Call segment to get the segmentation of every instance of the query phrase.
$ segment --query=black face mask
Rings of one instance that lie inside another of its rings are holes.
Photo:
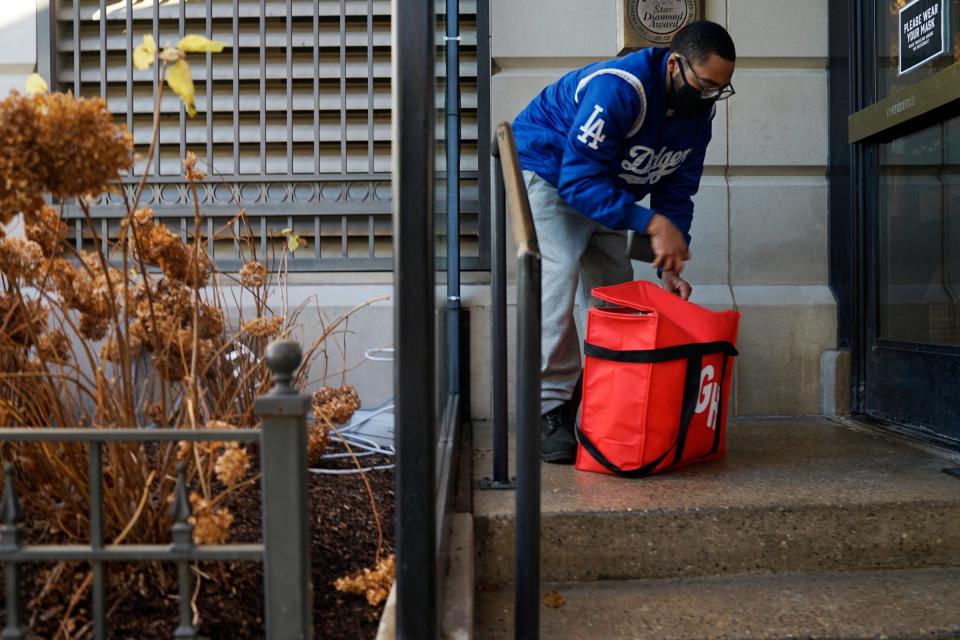
[[[670,86],[666,98],[668,108],[673,110],[675,114],[683,118],[690,118],[698,116],[710,110],[716,102],[716,98],[705,99],[701,97],[701,92],[690,85],[686,79],[682,61],[678,60],[678,71],[676,75],[680,76],[681,81],[679,87],[674,75],[670,79]]]

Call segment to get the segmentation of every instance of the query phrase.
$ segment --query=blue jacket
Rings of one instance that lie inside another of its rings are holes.
[[[575,209],[611,229],[632,229],[645,232],[653,211],[667,216],[683,233],[688,243],[693,211],[692,197],[699,188],[706,148],[710,140],[713,111],[694,118],[667,117],[665,78],[669,48],[649,48],[612,60],[596,63],[568,73],[545,89],[514,119],[513,127],[522,169],[533,171],[557,188],[559,195]],[[636,203],[650,193],[652,210]]]

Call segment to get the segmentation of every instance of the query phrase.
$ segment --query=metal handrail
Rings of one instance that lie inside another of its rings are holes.
[[[506,209],[511,221],[515,241],[518,247],[518,258],[526,252],[539,255],[539,249],[531,211],[511,125],[502,121],[497,128],[497,139],[503,174],[503,184],[506,196]]]
[[[516,585],[514,611],[514,638],[533,639],[539,638],[540,526],[540,425],[541,319],[541,257],[528,197],[510,123],[501,122],[496,129],[506,212],[509,216],[518,251],[516,418],[517,470],[515,557]],[[506,419],[496,425],[494,457],[506,468]],[[498,288],[504,299],[494,299],[494,312],[505,316],[505,286],[502,280]],[[506,349],[506,327],[501,334],[494,337],[502,342],[495,346],[495,352]],[[501,397],[505,397],[506,371],[493,384],[501,386]],[[505,280],[505,273],[501,271],[498,276]]]

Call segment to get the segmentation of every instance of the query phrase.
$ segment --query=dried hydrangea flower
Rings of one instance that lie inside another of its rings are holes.
[[[161,425],[166,422],[163,407],[160,403],[151,403],[146,408],[144,412],[145,416],[155,425]]]
[[[38,134],[36,106],[38,98],[23,96],[14,90],[9,96],[0,102],[0,223],[7,224],[19,213],[39,210],[44,204],[43,193],[45,189],[45,173],[37,140]]]
[[[326,420],[335,425],[346,423],[361,406],[359,394],[351,384],[337,388],[326,386],[319,389],[313,394],[311,402],[314,415],[318,420]]]
[[[281,316],[275,316],[271,318],[265,318],[261,317],[247,322],[242,325],[243,332],[255,337],[263,338],[272,336],[280,330],[285,319]]]
[[[38,355],[40,359],[46,362],[61,363],[65,363],[69,361],[72,354],[71,347],[71,341],[68,335],[60,329],[56,329],[40,336],[37,341],[36,346]]]
[[[31,240],[14,237],[8,237],[0,240],[0,271],[9,278],[18,278],[32,282],[37,276],[44,261],[43,250],[39,244]]]
[[[27,238],[35,242],[41,247],[44,256],[51,258],[60,254],[60,249],[68,230],[66,223],[62,220],[58,212],[52,208],[45,205],[38,211],[34,213],[28,213],[26,217],[25,234]]]
[[[106,335],[109,323],[107,319],[101,316],[81,313],[79,331],[82,336],[90,340],[97,341],[102,340]]]
[[[43,93],[28,97],[12,92],[0,105],[0,222],[7,224],[14,215],[23,212],[30,214],[43,208],[45,191],[60,199],[99,195],[111,189],[120,173],[128,169],[132,163],[132,138],[123,126],[117,126],[103,99],[77,98],[69,94]]]
[[[164,225],[153,222],[151,210],[138,210],[133,216],[138,225],[139,257],[145,264],[159,266],[168,278],[193,286],[201,287],[205,285],[214,268],[206,254],[201,252],[198,267],[195,247],[189,247],[175,234]]]
[[[224,332],[225,326],[222,311],[213,305],[201,302],[198,311],[198,330],[201,337],[207,339],[214,339],[222,336]]]
[[[240,279],[242,284],[249,288],[258,288],[263,286],[266,282],[267,270],[264,265],[256,261],[249,261],[243,265],[240,271]]]
[[[134,211],[132,215],[134,222],[139,225],[145,225],[153,221],[153,210],[149,207],[141,207]]]
[[[335,581],[335,587],[338,591],[360,595],[365,595],[368,602],[371,606],[376,606],[386,600],[395,578],[395,556],[391,555],[378,562],[374,569],[365,568],[350,576],[340,578]]]
[[[316,465],[320,463],[321,457],[325,452],[329,444],[331,429],[328,422],[317,420],[308,426],[307,437],[308,435],[308,462],[312,465]]]
[[[227,540],[229,533],[229,529],[235,519],[226,507],[213,508],[210,501],[206,500],[196,493],[192,493],[189,497],[193,513],[188,521],[194,526],[193,537],[196,544],[224,544]]]
[[[115,185],[119,175],[129,169],[133,160],[133,140],[125,126],[116,124],[103,98],[78,98],[68,94],[53,93],[35,97],[37,103],[36,140],[45,172],[45,188],[56,198],[68,198],[102,194]]]
[[[232,486],[241,481],[248,471],[250,463],[249,457],[247,451],[236,442],[231,442],[226,444],[223,451],[217,459],[214,466],[215,473],[219,481],[227,486]]]
[[[207,176],[207,174],[201,170],[197,169],[197,155],[193,152],[187,152],[183,162],[184,173],[189,182],[198,182],[204,180]]]

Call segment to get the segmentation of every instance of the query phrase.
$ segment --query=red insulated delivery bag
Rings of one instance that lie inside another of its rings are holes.
[[[719,457],[725,454],[726,404],[732,378],[732,358],[738,354],[735,347],[740,315],[737,311],[714,312],[683,300],[652,283],[639,281],[593,289],[593,296],[616,306],[590,308],[587,321],[581,414],[578,435],[577,469],[637,478],[695,462]]]

